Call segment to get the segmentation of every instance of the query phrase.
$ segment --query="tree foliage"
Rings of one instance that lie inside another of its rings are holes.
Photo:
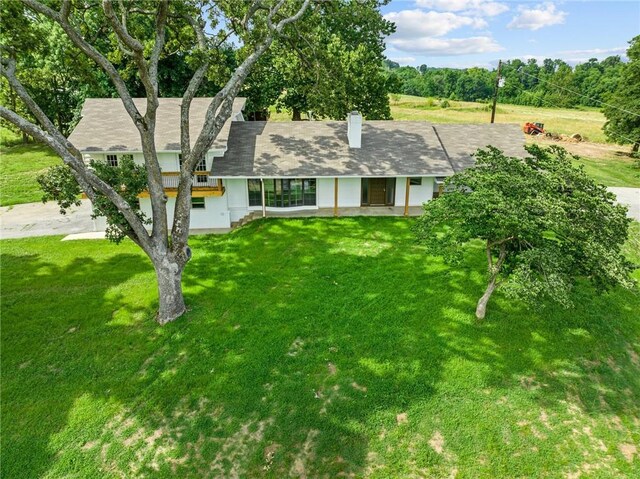
[[[485,293],[479,301],[476,316],[483,319],[487,302],[495,289],[499,286],[508,297],[522,300],[541,307],[543,299],[550,299],[567,306],[571,305],[571,288],[581,278],[588,280],[600,291],[616,285],[631,287],[630,273],[632,266],[621,253],[621,248],[627,237],[630,220],[626,216],[626,207],[614,203],[615,196],[587,176],[581,167],[574,167],[566,150],[556,146],[545,148],[533,145],[526,147],[529,154],[526,158],[507,157],[493,146],[477,152],[475,166],[458,173],[446,180],[446,194],[425,204],[424,212],[415,227],[415,232],[431,253],[444,256],[447,262],[456,263],[462,260],[466,244],[479,239],[484,242],[488,269],[488,281]]]
[[[105,161],[90,160],[90,166],[96,175],[117,191],[130,206],[143,224],[150,224],[150,220],[141,211],[139,207],[138,195],[147,188],[147,175],[144,166],[136,165],[131,155],[122,155],[117,166],[108,165]],[[70,207],[80,205],[81,189],[70,167],[66,165],[56,165],[37,176],[37,180],[44,193],[42,202],[55,201],[59,204],[61,214],[65,214]],[[92,218],[105,217],[107,224],[105,233],[107,238],[116,243],[121,242],[131,231],[130,225],[122,214],[105,195],[98,192],[92,202]]]
[[[640,34],[630,41],[630,46],[627,52],[630,61],[623,69],[615,91],[608,100],[608,104],[604,107],[603,111],[607,119],[603,129],[606,135],[612,140],[621,143],[633,142],[633,152],[638,153],[640,146]]]
[[[599,107],[617,87],[624,64],[619,56],[612,56],[600,61],[595,58],[574,67],[559,59],[545,59],[541,65],[534,59],[530,59],[525,62],[518,59],[502,62],[501,75],[505,80],[504,87],[499,89],[499,101],[503,103],[519,104],[524,105],[568,108],[582,106]],[[387,72],[392,92],[418,96],[444,98],[467,101],[481,101],[489,99],[493,95],[496,71],[475,67],[466,69],[436,68],[423,65],[418,68],[410,67],[399,67],[392,62],[387,62]]]
[[[368,0],[364,1],[337,0],[321,3],[317,9],[308,10],[297,26],[289,35],[281,37],[269,54],[263,57],[247,81],[243,93],[248,99],[248,112],[264,110],[275,104],[279,110],[289,110],[295,119],[300,119],[303,112],[312,111],[315,118],[344,119],[349,111],[358,110],[368,119],[390,119],[388,96],[389,88],[383,66],[384,38],[395,30],[394,25],[383,18],[379,8],[389,0]]]

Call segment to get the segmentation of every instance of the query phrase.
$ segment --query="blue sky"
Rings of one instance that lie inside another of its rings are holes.
[[[612,1],[583,1],[531,2],[488,0],[393,0],[381,10],[386,18],[396,23],[397,32],[387,39],[387,57],[403,65],[418,65],[458,67],[482,66],[492,69],[499,60],[536,58],[540,61],[544,58],[560,58],[572,64],[583,62],[593,57],[601,59],[611,55],[624,55],[629,40],[640,33],[640,0]]]

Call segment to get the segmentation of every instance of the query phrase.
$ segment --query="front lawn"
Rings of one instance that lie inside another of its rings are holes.
[[[62,163],[59,157],[51,150],[36,142],[22,143],[18,135],[4,128],[0,128],[0,206],[8,206],[18,204],[41,201],[43,194],[36,180],[37,175],[43,172],[50,167]]]
[[[464,267],[454,269],[422,253],[403,218],[259,220],[228,235],[192,237],[194,256],[185,273],[184,284],[190,312],[175,323],[161,328],[151,320],[157,300],[151,264],[130,241],[118,246],[102,241],[61,241],[54,237],[2,241],[2,303],[1,476],[9,478],[56,478],[359,477],[587,477],[612,478],[640,476],[640,294],[617,289],[599,297],[583,285],[574,292],[575,309],[562,310],[552,304],[534,313],[496,293],[490,302],[486,323],[475,322],[474,305],[483,288],[483,250],[470,247]],[[640,261],[638,223],[627,249],[633,261]]]

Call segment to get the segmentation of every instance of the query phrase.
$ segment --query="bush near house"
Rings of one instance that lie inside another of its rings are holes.
[[[2,241],[2,300],[1,477],[18,477],[268,477],[353,475],[357,477],[482,477],[566,477],[589,473],[604,478],[640,476],[640,331],[638,291],[614,290],[599,297],[581,282],[572,294],[574,308],[566,311],[551,304],[538,314],[496,292],[489,321],[478,325],[472,311],[484,287],[486,265],[482,244],[465,247],[465,260],[455,268],[425,254],[409,230],[413,219],[364,217],[356,218],[257,221],[228,235],[192,237],[194,257],[184,272],[185,292],[191,311],[177,322],[160,328],[151,320],[157,306],[152,265],[128,240],[119,246],[103,241],[60,242],[58,237]],[[640,263],[640,224],[636,223],[625,252],[633,262]]]

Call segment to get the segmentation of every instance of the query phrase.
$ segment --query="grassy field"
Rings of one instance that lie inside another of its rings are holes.
[[[527,122],[542,122],[549,131],[570,135],[578,132],[590,141],[599,142],[604,142],[605,138],[602,129],[605,119],[604,115],[597,109],[593,108],[577,109],[567,109],[545,108],[504,104],[500,104],[497,109],[496,116],[496,123],[517,123],[523,125]],[[481,103],[454,101],[449,100],[450,107],[446,108],[441,108],[436,100],[427,98],[405,95],[391,95],[390,103],[392,117],[396,120],[413,120],[430,121],[436,123],[489,123],[491,114],[490,105]],[[270,119],[276,121],[287,121],[291,119],[291,115],[286,112],[278,113],[273,109]]]
[[[50,150],[37,143],[22,144],[19,136],[4,128],[0,128],[0,206],[4,206],[41,201],[42,193],[36,180],[37,175],[51,166],[62,163],[59,157]]]
[[[192,237],[194,257],[185,272],[184,283],[190,312],[176,323],[160,328],[152,321],[156,298],[152,266],[130,242],[118,246],[102,241],[59,242],[57,237],[2,241],[2,478],[373,477],[418,477],[443,478],[582,477],[640,477],[640,294],[617,289],[599,297],[583,284],[573,294],[575,309],[564,311],[552,305],[533,313],[495,293],[485,323],[474,321],[474,305],[483,288],[484,257],[481,248],[469,248],[464,265],[453,269],[424,254],[408,229],[411,222],[403,218],[359,218],[258,221],[228,235]],[[640,225],[634,224],[634,241],[627,246],[631,260],[640,261]]]

